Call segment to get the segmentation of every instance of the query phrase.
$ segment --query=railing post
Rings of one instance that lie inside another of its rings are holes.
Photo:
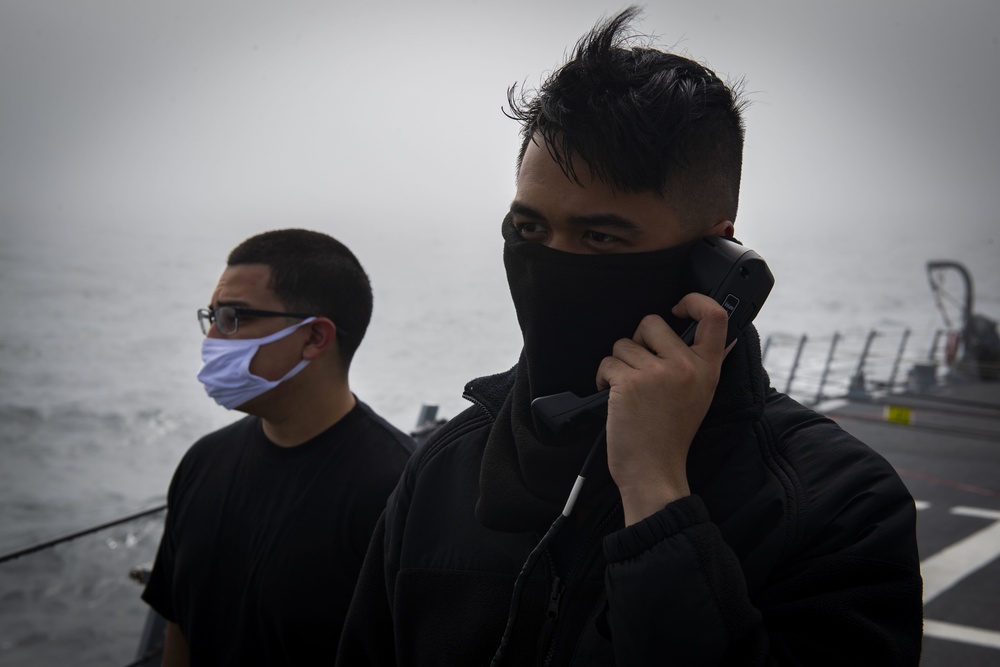
[[[804,346],[807,340],[807,336],[803,334],[800,339],[798,346],[789,374],[784,393],[789,394]]]
[[[936,329],[934,334],[928,355],[928,362],[935,362],[936,353],[939,341],[941,336],[943,332],[941,329]]]
[[[840,336],[839,332],[834,332],[832,339],[831,344],[821,377],[814,403],[815,404],[820,403],[823,397],[823,390],[831,367],[835,352]]]
[[[906,345],[911,332],[909,328],[905,328],[903,333],[897,353],[891,372],[887,385],[890,392],[892,391]]]
[[[877,333],[874,329],[869,332],[855,371],[854,375],[851,379],[848,394],[849,398],[864,400],[870,399],[870,395],[867,391],[865,384],[864,369],[871,344]]]
[[[909,371],[908,381],[912,388],[918,391],[925,391],[931,388],[936,384],[938,363],[936,360],[937,350],[941,337],[945,332],[941,329],[936,329],[928,353],[926,362],[916,362]]]

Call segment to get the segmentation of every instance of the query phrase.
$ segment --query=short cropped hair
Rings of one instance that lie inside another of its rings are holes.
[[[520,122],[522,142],[517,162],[518,174],[527,147],[538,133],[566,176],[582,184],[573,166],[573,157],[581,158],[595,177],[622,192],[656,192],[676,205],[684,223],[693,227],[707,227],[724,218],[735,222],[738,204],[745,130],[742,115],[745,105],[738,91],[724,84],[711,69],[684,57],[640,45],[629,25],[640,11],[634,6],[603,22],[578,41],[570,58],[544,81],[539,90],[527,92],[513,85],[508,91],[508,116]]]
[[[370,322],[373,306],[373,296],[369,277],[353,253],[342,243],[323,233],[301,229],[283,229],[265,232],[247,239],[231,252],[227,261],[228,265],[263,264],[270,268],[270,288],[288,311],[312,314],[329,318],[337,325],[340,357],[346,371],[364,336]]]

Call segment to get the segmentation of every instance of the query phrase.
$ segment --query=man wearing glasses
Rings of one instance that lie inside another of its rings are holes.
[[[371,319],[372,293],[367,274],[347,247],[323,233],[293,229],[267,232],[250,238],[233,250],[208,307],[197,311],[203,334],[203,365],[198,377],[211,398],[248,416],[198,441],[182,459],[170,485],[164,534],[143,599],[167,620],[164,664],[258,665],[309,664],[332,658],[372,530],[414,446],[412,440],[380,417],[351,393],[348,377],[349,366]]]

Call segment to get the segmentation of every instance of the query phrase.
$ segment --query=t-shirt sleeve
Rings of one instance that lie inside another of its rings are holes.
[[[140,598],[167,620],[173,622],[177,621],[173,597],[173,584],[175,560],[175,509],[179,501],[181,472],[184,465],[183,460],[172,480],[168,491],[167,504],[168,509],[164,523],[164,529],[154,562],[150,578]]]
[[[412,439],[390,426],[383,419],[376,417],[365,424],[365,429],[359,435],[357,439],[372,451],[371,460],[366,462],[357,473],[365,475],[365,483],[358,486],[358,496],[349,518],[354,553],[359,567],[368,549],[371,536],[378,520],[386,506],[387,500],[395,488],[415,445]]]

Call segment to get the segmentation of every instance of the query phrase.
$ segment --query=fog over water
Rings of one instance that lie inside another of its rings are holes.
[[[399,427],[409,429],[422,402],[439,403],[446,416],[462,410],[461,388],[472,376],[504,370],[515,362],[521,345],[502,267],[499,225],[513,193],[517,126],[502,114],[509,85],[536,86],[594,21],[624,7],[603,2],[326,2],[240,3],[17,0],[0,4],[0,454],[0,552],[161,502],[175,465],[194,438],[237,417],[210,403],[195,380],[201,336],[193,313],[207,302],[229,250],[246,237],[270,228],[301,226],[328,232],[352,248],[373,278],[375,317],[352,371],[355,392]],[[659,2],[648,5],[637,27],[662,45],[702,61],[743,87],[750,102],[738,236],[768,259],[778,283],[757,323],[763,333],[819,334],[876,327],[940,327],[923,268],[928,258],[964,261],[976,279],[977,310],[1000,317],[1000,135],[995,120],[1000,98],[1000,5],[992,0],[849,2]],[[28,595],[0,601],[0,612],[16,612]],[[155,547],[155,530],[136,538],[146,550]]]

